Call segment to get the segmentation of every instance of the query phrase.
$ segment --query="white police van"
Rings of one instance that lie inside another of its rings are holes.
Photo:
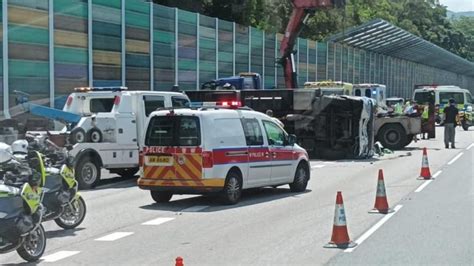
[[[224,201],[230,205],[239,202],[242,189],[289,184],[292,192],[305,191],[310,175],[309,157],[306,151],[295,143],[297,137],[288,134],[269,116],[246,108],[228,109],[213,107],[205,107],[196,109],[160,110],[152,113],[145,133],[140,174],[138,186],[143,189],[150,190],[152,198],[157,202],[168,202],[174,194],[199,194],[219,191]]]

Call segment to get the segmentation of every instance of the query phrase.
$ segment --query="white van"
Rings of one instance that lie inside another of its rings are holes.
[[[413,99],[416,103],[420,104],[424,104],[427,102],[432,102],[434,96],[434,102],[436,109],[436,122],[439,123],[444,120],[444,115],[443,111],[446,106],[448,106],[449,99],[453,98],[455,101],[459,110],[463,110],[466,106],[472,106],[473,102],[472,96],[470,92],[457,86],[447,85],[437,86],[439,85],[418,85],[413,93]]]
[[[240,108],[236,110],[213,108],[200,108],[156,111],[151,114],[145,137],[145,145],[142,151],[142,161],[138,186],[143,189],[150,190],[152,198],[157,202],[168,202],[174,194],[199,194],[211,192],[220,192],[224,201],[229,204],[235,204],[240,200],[242,189],[289,184],[292,192],[305,191],[310,175],[309,157],[306,151],[295,143],[297,137],[288,134],[269,116],[252,110]]]
[[[63,109],[64,113],[76,116],[80,119],[69,128],[65,128],[60,132],[48,132],[52,134],[58,134],[64,136],[68,136],[73,148],[70,153],[76,159],[75,170],[75,175],[81,189],[93,188],[101,178],[101,167],[124,177],[134,176],[139,171],[139,148],[143,142],[142,138],[149,117],[152,112],[160,108],[180,108],[189,105],[189,98],[184,94],[175,92],[155,91],[130,91],[125,87],[83,87],[76,88],[74,93],[69,95]],[[30,132],[31,134],[46,137],[47,132]]]

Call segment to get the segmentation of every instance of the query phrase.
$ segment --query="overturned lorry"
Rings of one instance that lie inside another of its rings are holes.
[[[296,89],[294,90],[272,90],[190,91],[186,93],[191,101],[204,103],[209,102],[226,106],[246,106],[261,112],[272,110],[275,117],[283,121],[286,131],[298,137],[298,143],[307,150],[312,158],[335,159],[368,158],[373,156],[374,130],[374,111],[373,101],[367,98],[342,95],[323,95],[320,89]]]

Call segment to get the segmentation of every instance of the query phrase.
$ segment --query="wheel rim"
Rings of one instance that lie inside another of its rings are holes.
[[[307,180],[306,179],[307,174],[304,168],[302,167],[298,170],[297,175],[297,182],[302,183],[303,183]]]
[[[236,201],[240,196],[240,185],[237,179],[235,178],[230,178],[228,181],[227,188],[227,192],[228,198],[232,201]]]
[[[394,131],[389,131],[386,136],[386,138],[387,142],[393,144],[393,143],[397,143],[399,140],[399,136],[398,132]]]
[[[84,182],[88,184],[90,184],[94,183],[97,178],[97,175],[98,171],[95,165],[92,162],[88,162],[84,164],[82,169],[81,172],[81,176]]]
[[[43,231],[41,227],[38,227],[37,229],[31,232],[30,233],[26,238],[23,244],[25,250],[30,256],[35,257],[40,256],[42,252],[44,249],[45,244],[45,240],[44,229]]]
[[[99,142],[100,137],[98,132],[93,132],[91,135],[91,140],[94,142]]]
[[[62,223],[68,226],[74,226],[81,222],[85,214],[85,209],[82,200],[76,199],[75,200],[65,207],[59,219]]]
[[[78,132],[77,134],[76,132],[76,138],[75,136],[76,142],[80,143],[84,142],[85,138],[85,136],[82,132]]]

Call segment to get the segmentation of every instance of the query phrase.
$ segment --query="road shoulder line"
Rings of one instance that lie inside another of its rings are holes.
[[[345,253],[350,253],[354,250],[359,246],[377,230],[400,210],[403,206],[404,205],[399,205],[395,206],[393,213],[390,213],[385,216],[380,220],[373,226],[358,238],[355,242],[357,245],[356,247],[350,248],[344,250]]]
[[[461,157],[461,156],[465,153],[461,152],[457,155],[447,163],[447,165],[451,165],[452,164]]]

